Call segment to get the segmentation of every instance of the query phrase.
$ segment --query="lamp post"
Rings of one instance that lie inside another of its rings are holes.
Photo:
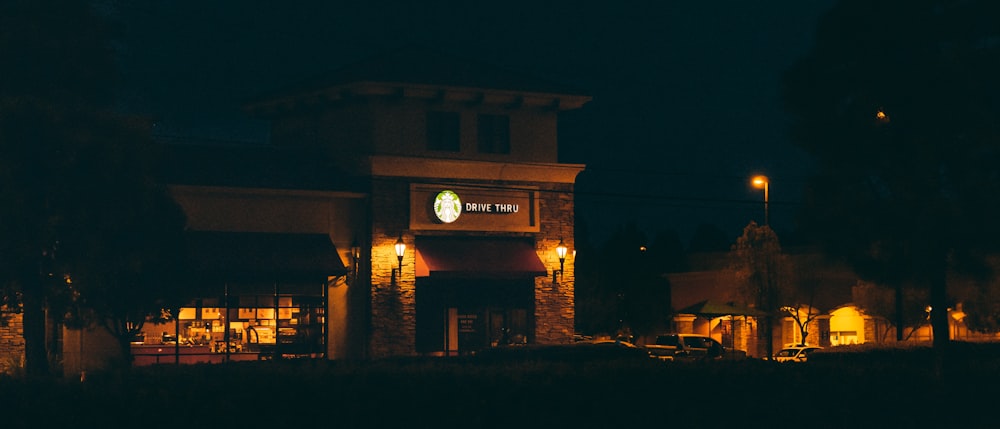
[[[764,225],[769,225],[769,212],[768,208],[769,202],[769,179],[765,176],[761,175],[757,175],[752,178],[752,183],[754,187],[759,189],[763,189],[764,193]]]
[[[557,283],[557,275],[561,275],[564,269],[564,263],[566,258],[567,250],[568,250],[561,238],[557,246],[556,251],[560,264],[559,270],[553,270],[553,275],[552,282],[553,284]]]

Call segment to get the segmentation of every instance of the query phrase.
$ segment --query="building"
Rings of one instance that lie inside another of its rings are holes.
[[[165,140],[162,175],[188,218],[187,238],[192,259],[192,299],[165,323],[147,323],[133,343],[134,364],[211,362],[296,356],[335,359],[374,359],[393,356],[456,355],[510,343],[571,343],[574,323],[574,182],[585,166],[558,162],[558,113],[582,107],[591,98],[581,91],[495,67],[415,47],[378,57],[246,102],[246,113],[272,124],[268,144],[227,144]],[[63,330],[61,341],[65,372],[73,373],[101,367],[114,342],[97,331]]]
[[[870,343],[875,344],[896,342],[896,325],[888,316],[866,312],[862,302],[882,307],[894,305],[894,296],[871,297],[872,292],[884,294],[891,291],[862,281],[848,266],[831,261],[812,249],[789,249],[785,255],[787,263],[799,267],[798,281],[811,291],[801,301],[780,303],[781,311],[772,318],[772,350],[777,351],[788,345],[804,343],[825,347]],[[668,274],[671,285],[674,330],[681,333],[693,333],[711,336],[729,349],[744,352],[748,357],[767,357],[767,343],[764,325],[766,318],[740,290],[742,282],[726,265],[727,256],[723,254],[700,254],[692,257],[693,271]],[[974,332],[965,325],[965,314],[962,310],[963,296],[970,296],[969,279],[953,275],[949,280],[949,292],[956,305],[948,310],[951,339],[966,341],[996,341],[998,334]],[[910,319],[900,334],[904,340],[916,342],[933,340],[928,316],[909,314]]]

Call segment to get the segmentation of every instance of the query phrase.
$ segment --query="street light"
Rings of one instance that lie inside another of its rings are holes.
[[[752,178],[752,183],[754,187],[759,189],[763,189],[764,193],[764,210],[765,216],[764,221],[764,225],[769,225],[769,213],[768,209],[769,199],[769,179],[765,176],[761,175],[757,175]]]
[[[877,112],[876,113],[876,121],[880,123],[886,123],[890,122],[890,118],[889,117],[882,108],[879,108]]]
[[[557,274],[561,275],[564,269],[564,264],[568,250],[564,243],[561,238],[556,248],[556,252],[560,263],[560,270],[553,270],[553,275],[552,282],[554,285],[557,281]]]

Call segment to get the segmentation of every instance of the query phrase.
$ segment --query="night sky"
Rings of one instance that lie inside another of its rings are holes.
[[[125,76],[123,100],[127,109],[155,115],[159,134],[225,140],[260,141],[266,137],[264,124],[248,119],[239,109],[241,100],[404,45],[417,44],[580,88],[594,97],[582,110],[564,113],[560,119],[560,162],[587,164],[587,171],[578,178],[577,197],[580,214],[598,243],[625,222],[634,222],[649,235],[672,228],[686,241],[700,223],[715,224],[734,240],[750,220],[763,221],[762,191],[750,187],[749,177],[758,172],[770,176],[771,223],[779,235],[791,232],[795,205],[811,165],[806,156],[787,141],[787,116],[780,107],[779,83],[784,70],[809,50],[818,18],[833,5],[834,0],[563,2],[396,2],[177,0],[125,6],[117,12],[124,25],[119,47]]]

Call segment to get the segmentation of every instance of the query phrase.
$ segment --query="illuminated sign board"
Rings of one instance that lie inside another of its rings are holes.
[[[538,224],[537,189],[509,189],[489,187],[480,188],[415,184],[411,186],[411,229],[501,231],[538,232]]]
[[[436,195],[433,204],[433,211],[439,221],[446,223],[451,223],[458,219],[462,211],[462,203],[460,197],[451,190],[443,190]]]

